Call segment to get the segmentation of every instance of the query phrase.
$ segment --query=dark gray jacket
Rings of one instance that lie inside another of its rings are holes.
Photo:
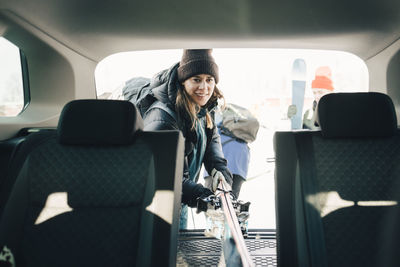
[[[176,129],[180,130],[185,138],[185,165],[182,192],[182,202],[191,206],[195,206],[197,198],[202,195],[205,190],[203,186],[189,179],[188,163],[190,162],[193,156],[193,151],[194,147],[197,142],[197,135],[195,131],[191,130],[190,120],[186,119],[184,114],[177,114],[175,107],[177,92],[179,85],[177,78],[177,70],[179,62],[169,69],[159,72],[151,81],[150,86],[153,96],[176,114],[172,117],[165,109],[159,108],[151,108],[143,116],[145,126],[145,130],[169,130]],[[222,172],[228,182],[231,184],[232,176],[227,168],[227,162],[224,157],[221,146],[220,139],[217,128],[214,125],[213,129],[206,129],[207,140],[207,144],[203,162],[208,173],[214,168]],[[212,107],[216,107],[216,102],[208,108],[213,114]]]

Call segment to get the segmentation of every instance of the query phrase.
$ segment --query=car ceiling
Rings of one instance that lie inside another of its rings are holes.
[[[229,47],[303,48],[341,50],[353,53],[364,59],[372,57],[400,38],[400,0],[366,0],[362,1],[320,0],[206,0],[202,1],[180,0],[175,1],[159,0],[38,0],[0,0],[1,12],[5,16],[22,19],[85,57],[98,61],[111,54],[124,51],[155,49],[182,48]]]

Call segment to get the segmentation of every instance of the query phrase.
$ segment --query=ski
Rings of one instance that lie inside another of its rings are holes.
[[[292,68],[292,103],[291,107],[294,114],[290,115],[288,114],[291,120],[291,130],[298,129],[302,129],[302,114],[304,102],[305,89],[306,83],[306,62],[302,59],[299,58],[294,61]]]
[[[221,202],[221,206],[225,216],[225,223],[224,240],[223,247],[224,251],[225,259],[227,266],[238,266],[249,267],[254,266],[249,252],[246,245],[243,235],[242,227],[239,224],[239,222],[234,205],[232,202],[231,191],[230,187],[225,183],[221,181],[219,184],[220,191],[219,196]],[[234,257],[237,252],[240,256],[240,261]],[[246,203],[247,209],[249,204]]]
[[[247,220],[249,217],[249,210],[250,202],[246,202],[236,200],[232,193],[231,188],[225,181],[220,181],[217,190],[216,194],[203,199],[198,199],[197,208],[197,213],[204,212],[209,213],[211,220],[214,220],[210,232],[207,236],[213,236],[218,239],[222,239],[222,245],[226,266],[237,267],[241,266],[248,267],[254,266],[249,252],[245,243],[244,236],[247,236]],[[223,224],[220,223],[220,215],[223,214]],[[219,210],[220,212],[214,212]]]

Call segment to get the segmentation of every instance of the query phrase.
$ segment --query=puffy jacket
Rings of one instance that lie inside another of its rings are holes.
[[[184,116],[180,116],[176,114],[175,118],[162,108],[151,108],[143,116],[145,126],[144,130],[170,130],[175,129],[180,130],[185,138],[185,162],[182,192],[182,202],[191,206],[195,206],[197,198],[205,192],[205,188],[200,184],[198,184],[189,178],[188,164],[193,157],[193,151],[194,147],[197,142],[197,136],[196,132],[191,130],[191,126],[188,120],[183,119]],[[149,85],[154,97],[176,113],[175,107],[177,92],[179,85],[177,78],[177,70],[179,62],[170,68],[159,73],[153,77]],[[227,168],[227,162],[223,154],[221,146],[220,137],[216,125],[211,129],[206,129],[207,142],[206,149],[203,160],[206,170],[210,173],[213,168],[222,172],[228,182],[231,183],[232,179],[232,175]],[[209,106],[209,111],[213,114],[212,108],[216,106],[216,102]]]

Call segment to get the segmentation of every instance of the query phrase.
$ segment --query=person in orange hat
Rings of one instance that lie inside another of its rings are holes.
[[[311,88],[314,94],[314,98],[312,110],[307,110],[303,117],[303,129],[315,129],[318,127],[315,125],[316,113],[315,111],[318,101],[325,95],[333,92],[334,90],[331,77],[332,77],[332,73],[330,67],[326,66],[322,66],[317,68],[315,75],[315,79],[312,81]],[[309,119],[311,111],[313,113]]]

